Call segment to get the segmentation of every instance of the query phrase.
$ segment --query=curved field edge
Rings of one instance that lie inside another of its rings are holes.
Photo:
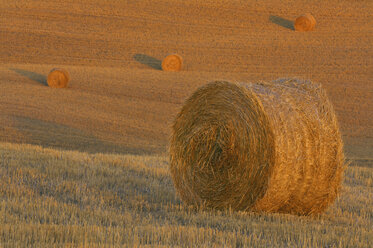
[[[258,214],[228,211],[200,210],[187,207],[179,199],[174,189],[168,170],[168,158],[160,156],[143,156],[94,154],[48,149],[38,146],[0,143],[0,243],[1,247],[28,246],[46,247],[68,245],[94,247],[126,245],[132,247],[144,245],[169,247],[198,245],[204,247],[218,246],[237,247],[299,246],[306,247],[366,247],[373,242],[373,233],[371,229],[373,214],[373,169],[355,166],[347,169],[344,182],[343,193],[333,206],[324,214],[315,218],[273,214]]]

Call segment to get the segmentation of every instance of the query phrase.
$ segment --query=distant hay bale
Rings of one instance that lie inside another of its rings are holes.
[[[229,208],[242,210],[289,213],[303,215],[319,214],[334,201],[340,189],[344,167],[343,146],[334,110],[321,86],[312,82],[290,79],[288,80],[279,80],[269,83],[247,84],[238,84],[226,82],[214,82],[200,88],[188,99],[174,122],[170,148],[170,169],[174,184],[182,200],[189,204],[220,209]]]
[[[56,88],[66,88],[70,79],[70,75],[69,74],[66,70],[57,68],[53,68],[48,75],[47,79],[47,83],[49,87]]]
[[[182,62],[182,57],[176,54],[171,54],[173,55],[168,55],[162,62],[162,70],[167,71],[180,71],[182,67],[183,61]]]
[[[300,16],[295,20],[294,27],[296,31],[312,31],[314,28],[316,24],[316,20],[315,19],[311,14],[306,14],[301,16]]]

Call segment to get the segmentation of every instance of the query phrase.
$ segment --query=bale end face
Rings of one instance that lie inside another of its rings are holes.
[[[298,31],[304,32],[305,31],[310,31],[314,30],[316,23],[316,21],[314,17],[310,14],[307,14],[300,16],[295,20],[294,27],[295,30]]]
[[[230,208],[238,210],[247,210],[253,206],[258,198],[264,197],[274,162],[273,134],[268,126],[269,121],[259,101],[251,91],[232,83],[226,82],[213,82],[197,90],[188,100],[176,119],[173,128],[174,132],[171,141],[170,153],[171,163],[171,173],[175,187],[183,201],[193,205],[210,207],[219,209]]]
[[[173,55],[168,55],[162,62],[162,70],[165,71],[180,71],[182,68],[182,64],[183,62],[181,56],[180,56],[176,54],[171,54]]]
[[[70,75],[69,74],[66,70],[63,69],[53,68],[48,75],[47,79],[47,83],[49,87],[54,88],[66,88],[70,79]]]

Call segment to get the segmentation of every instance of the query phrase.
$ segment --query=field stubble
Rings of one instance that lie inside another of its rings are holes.
[[[291,246],[314,247],[366,247],[373,242],[373,233],[371,229],[373,217],[373,190],[373,172],[372,168],[352,167],[347,169],[342,195],[323,215],[311,218],[276,214],[258,214],[236,211],[201,210],[184,205],[176,195],[168,169],[168,161],[166,157],[158,156],[148,156],[93,154],[45,149],[37,146],[0,143],[0,244],[5,247],[10,247],[22,245],[37,246],[65,245],[93,247],[126,245],[130,247],[143,245],[156,246],[184,246],[196,245],[204,247],[220,246],[239,247],[287,247]]]
[[[29,143],[60,149],[74,150],[92,153],[64,152],[37,147],[0,143],[0,245],[7,247],[26,245],[41,246],[81,245],[89,247],[100,246],[142,245],[187,246],[193,244],[207,247],[216,246],[304,246],[366,247],[372,243],[372,161],[371,153],[373,145],[372,86],[372,45],[371,1],[332,0],[328,1],[264,1],[214,0],[181,2],[172,0],[148,1],[69,0],[56,2],[46,1],[16,1],[0,0],[0,141]],[[336,110],[348,157],[354,166],[347,170],[342,195],[326,213],[316,219],[282,215],[261,215],[239,212],[190,209],[181,203],[175,193],[168,171],[168,161],[161,156],[102,155],[98,153],[164,154],[167,149],[171,123],[183,102],[195,89],[211,80],[226,80],[246,82],[277,79],[281,77],[298,77],[322,83]],[[54,67],[65,68],[72,74],[68,89],[56,90],[47,87],[46,74]],[[179,53],[185,60],[183,70],[177,74],[160,72],[160,59],[170,53]],[[300,13],[312,12],[317,20],[315,31],[304,33],[294,32],[292,22]]]

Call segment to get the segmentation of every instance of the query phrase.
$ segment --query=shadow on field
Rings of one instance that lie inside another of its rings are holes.
[[[81,152],[94,153],[124,154],[141,155],[148,155],[159,152],[151,149],[133,147],[109,141],[103,140],[98,137],[93,133],[65,125],[38,119],[21,116],[13,116],[12,121],[16,130],[27,143],[56,149],[73,150]],[[2,135],[0,132],[0,138]]]
[[[17,73],[22,76],[26,77],[30,79],[40,83],[46,86],[48,86],[46,76],[41,74],[30,71],[25,70],[21,69],[13,68],[8,68],[11,70]]]
[[[283,27],[291,30],[295,30],[294,27],[293,21],[288,20],[278,16],[274,16],[272,14],[269,18],[269,20],[273,23],[274,23]]]
[[[161,65],[161,61],[153,57],[143,54],[135,54],[134,57],[135,60],[154,69],[158,70],[162,70]]]

